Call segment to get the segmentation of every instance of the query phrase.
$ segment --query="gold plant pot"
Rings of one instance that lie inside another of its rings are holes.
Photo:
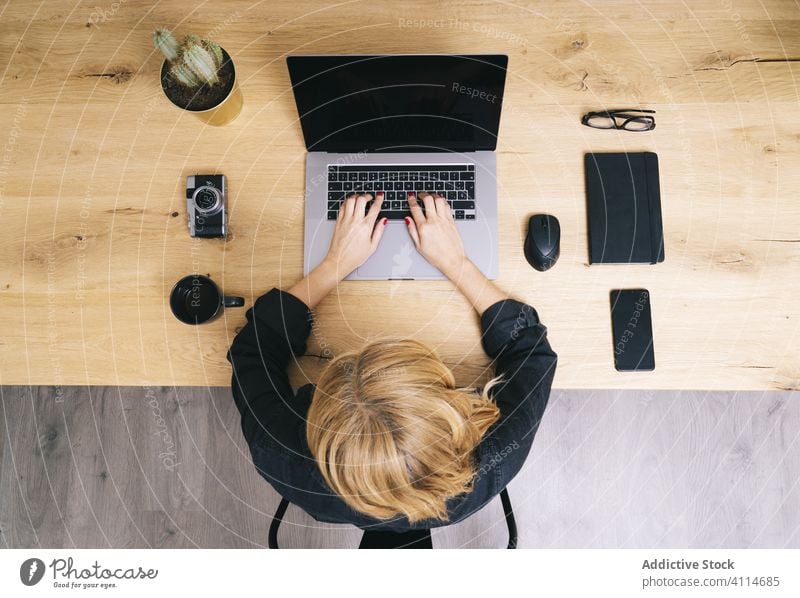
[[[229,65],[232,71],[233,83],[228,93],[215,105],[205,109],[196,109],[182,105],[171,96],[164,87],[163,83],[168,72],[169,65],[166,60],[162,63],[161,72],[161,89],[171,104],[182,110],[192,113],[208,125],[221,126],[227,124],[234,120],[239,114],[243,105],[243,95],[239,86],[234,63],[227,52],[223,49],[224,58],[223,65]]]

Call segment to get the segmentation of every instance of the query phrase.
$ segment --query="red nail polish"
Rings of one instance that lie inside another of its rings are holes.
[[[409,192],[408,194],[407,192],[407,197],[413,197],[414,195],[414,193]]]
[[[388,221],[388,218],[383,218],[383,224],[384,226],[387,225]]]
[[[410,223],[410,219],[409,217],[405,217],[404,219],[406,224],[409,225]]]
[[[379,192],[378,191],[377,196],[380,197],[384,196],[384,193],[383,192]]]

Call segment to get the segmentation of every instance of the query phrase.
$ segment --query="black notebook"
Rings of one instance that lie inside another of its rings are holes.
[[[657,154],[650,152],[633,153],[590,153],[585,155],[585,167],[588,219],[590,263],[655,263],[664,261],[664,248],[661,210],[658,161]]]

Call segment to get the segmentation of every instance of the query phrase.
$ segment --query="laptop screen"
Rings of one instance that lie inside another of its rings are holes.
[[[289,56],[287,62],[307,150],[312,151],[345,152],[362,151],[455,151],[494,150],[496,146],[508,56],[500,55],[413,55],[333,56]]]

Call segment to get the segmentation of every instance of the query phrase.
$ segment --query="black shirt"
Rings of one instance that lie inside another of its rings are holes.
[[[474,453],[476,473],[472,491],[453,498],[448,503],[449,521],[423,521],[411,526],[405,516],[382,521],[355,512],[327,486],[306,443],[306,416],[315,387],[309,383],[294,393],[287,375],[287,367],[293,358],[304,354],[314,318],[304,303],[289,293],[273,289],[259,298],[247,314],[247,323],[235,338],[228,355],[233,368],[232,390],[235,402],[242,416],[242,429],[258,472],[284,497],[320,521],[353,524],[363,528],[400,531],[445,525],[463,520],[481,508],[502,491],[522,467],[547,404],[557,359],[546,338],[546,329],[539,321],[536,311],[528,305],[512,300],[501,301],[488,308],[481,317],[483,347],[505,381],[490,391],[501,412],[500,418],[487,432]]]

